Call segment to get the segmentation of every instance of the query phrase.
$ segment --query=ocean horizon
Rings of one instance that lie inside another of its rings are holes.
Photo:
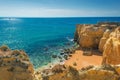
[[[51,62],[55,59],[50,56],[54,55],[58,55],[63,49],[71,47],[74,45],[73,38],[74,38],[74,34],[76,27],[77,24],[95,24],[99,22],[120,22],[120,17],[72,17],[52,18],[48,17],[50,18],[28,18],[10,17],[0,17],[0,45],[7,45],[12,49],[20,49],[25,51],[30,57],[30,59],[36,69],[37,68],[46,65]]]

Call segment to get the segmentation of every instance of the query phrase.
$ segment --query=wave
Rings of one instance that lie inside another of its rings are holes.
[[[8,21],[19,20],[18,18],[1,18],[0,20],[7,20]]]
[[[66,37],[66,38],[68,41],[73,42],[75,40],[72,38]]]
[[[13,30],[11,31],[16,30],[18,29],[15,27],[9,27],[5,28],[5,31],[8,31]]]

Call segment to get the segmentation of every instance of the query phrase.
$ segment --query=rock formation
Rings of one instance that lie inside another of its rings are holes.
[[[119,23],[111,22],[112,23],[106,22],[102,22],[104,23],[99,23],[94,25],[92,24],[81,24],[77,25],[76,31],[75,34],[74,41],[75,41],[83,48],[88,48],[86,49],[93,48],[98,48],[100,42],[100,38],[101,39],[103,35],[106,30],[112,30],[119,26],[120,24]],[[108,33],[108,31],[106,32],[104,37],[107,37]],[[100,50],[102,50],[101,48]],[[103,42],[104,44],[104,41]]]
[[[48,69],[44,70],[44,74],[47,74],[41,77],[43,78],[37,79],[35,80],[119,80],[120,70],[120,66],[103,65],[101,66],[90,66],[83,68],[79,71],[74,68],[69,66],[64,66],[63,68],[63,65],[58,65],[52,68],[53,69]],[[40,74],[38,71],[37,74]]]
[[[80,70],[79,75],[80,79],[78,80],[119,80],[119,72],[120,71],[116,70],[120,68],[120,66],[115,66],[105,65],[101,65],[103,66],[100,66],[96,67],[98,66],[94,67],[89,67],[89,66],[85,68],[81,69],[81,72]]]
[[[10,50],[7,46],[4,46],[0,47],[0,80],[33,80],[33,75],[34,71],[33,66],[30,62],[29,58],[25,52],[24,51],[16,50]]]
[[[104,33],[102,38],[100,40],[99,47],[99,51],[102,52],[103,52],[103,49],[105,44],[108,39],[110,34],[112,31],[111,32],[108,28]]]
[[[82,48],[86,48],[90,49],[93,48],[97,48],[99,44],[100,39],[103,35],[103,34],[106,29],[105,27],[99,27],[96,25],[77,25],[77,29],[75,35],[75,41],[77,41]]]
[[[103,57],[103,64],[106,63],[107,64],[111,64],[115,65],[120,64],[120,27],[119,27],[114,30],[116,31],[111,32],[111,35],[110,33],[109,37],[106,42],[104,46]]]

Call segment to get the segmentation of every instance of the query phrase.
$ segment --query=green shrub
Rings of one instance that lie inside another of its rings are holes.
[[[12,55],[13,55],[17,56],[21,54],[19,50],[14,50],[13,52],[12,50]]]
[[[8,46],[4,45],[0,47],[1,52],[2,51],[6,51],[10,50]]]

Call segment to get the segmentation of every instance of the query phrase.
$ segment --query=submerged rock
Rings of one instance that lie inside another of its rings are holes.
[[[52,58],[57,58],[57,55],[52,55]]]

